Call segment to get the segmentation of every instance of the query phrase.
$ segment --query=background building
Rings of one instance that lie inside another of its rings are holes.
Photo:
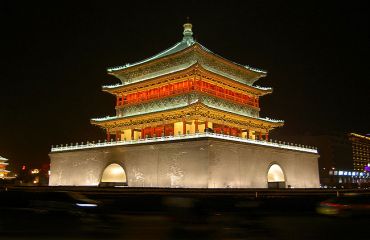
[[[370,137],[354,133],[350,133],[349,136],[349,140],[351,144],[352,149],[353,169],[357,171],[366,171],[370,172]]]
[[[370,173],[369,169],[370,161],[370,138],[364,135],[353,133],[346,134],[340,133],[333,133],[329,135],[312,135],[290,136],[280,136],[277,138],[287,141],[291,141],[316,146],[320,155],[319,162],[320,182],[322,186],[337,187],[368,187],[370,182]]]
[[[7,161],[9,160],[1,156],[0,157],[0,178],[6,178],[7,176],[10,171],[6,170],[7,165],[8,165]]]

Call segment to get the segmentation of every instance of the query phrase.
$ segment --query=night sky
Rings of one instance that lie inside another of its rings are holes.
[[[261,98],[261,116],[285,120],[285,127],[275,131],[275,135],[325,134],[354,132],[365,134],[369,132],[370,114],[369,68],[370,64],[369,29],[369,9],[359,2],[352,1],[345,4],[335,1],[326,5],[312,1],[303,2],[269,1],[229,1],[224,2],[190,1],[123,1],[117,2],[101,1],[97,2],[57,1],[0,1],[1,46],[0,97],[0,155],[9,159],[9,170],[18,170],[22,163],[34,168],[49,162],[48,154],[52,145],[104,139],[105,135],[103,131],[89,124],[90,118],[114,115],[115,97],[101,91],[101,86],[118,83],[118,79],[108,75],[105,68],[138,61],[162,51],[180,41],[182,37],[182,24],[190,17],[195,39],[212,51],[235,62],[269,71],[267,76],[255,84],[274,88],[273,94]]]

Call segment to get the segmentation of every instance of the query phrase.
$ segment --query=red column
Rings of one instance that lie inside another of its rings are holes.
[[[208,127],[208,121],[205,121],[205,129],[209,128]]]
[[[106,129],[107,133],[107,141],[110,141],[110,134],[109,129]]]
[[[141,138],[144,139],[145,137],[144,128],[142,128],[141,131]]]
[[[135,133],[134,129],[131,129],[131,140],[134,140],[134,131]]]
[[[116,141],[120,140],[121,136],[120,132],[118,129],[116,132]]]
[[[248,129],[247,128],[246,135],[247,139],[251,138],[250,137],[250,133]]]
[[[195,133],[198,133],[199,132],[198,125],[198,120],[195,120]]]
[[[265,140],[268,141],[269,139],[269,133],[267,131],[265,135]]]
[[[183,120],[183,134],[186,134],[186,122],[187,121]]]
[[[262,132],[260,130],[259,135],[259,140],[262,140]]]

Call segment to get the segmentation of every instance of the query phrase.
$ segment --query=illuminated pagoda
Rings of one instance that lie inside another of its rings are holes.
[[[104,91],[116,96],[116,115],[92,119],[91,123],[105,130],[107,138],[105,142],[89,143],[82,145],[58,146],[52,148],[50,155],[51,167],[50,185],[126,185],[134,187],[186,187],[209,188],[278,187],[318,187],[317,150],[311,147],[274,142],[269,139],[269,132],[274,128],[283,126],[283,121],[260,117],[259,97],[271,93],[272,89],[254,85],[255,81],[267,75],[265,71],[238,64],[219,56],[194,40],[191,23],[185,23],[182,40],[170,48],[154,56],[138,62],[108,69],[108,73],[120,79],[121,83],[102,87]]]
[[[181,135],[203,132],[207,129],[212,129],[215,133],[219,133],[246,138],[262,140],[268,140],[268,133],[272,129],[283,125],[283,121],[274,120],[259,117],[259,97],[271,93],[273,89],[253,86],[254,82],[266,75],[264,71],[240,65],[225,59],[215,54],[193,39],[192,24],[184,24],[183,40],[167,50],[152,57],[136,63],[108,69],[108,73],[120,79],[122,83],[112,86],[104,86],[103,90],[116,96],[116,116],[97,119],[93,119],[92,123],[106,129],[108,142],[114,134],[116,139],[136,140],[140,138]]]
[[[0,157],[0,178],[6,178],[9,172],[10,171],[6,170],[7,165],[8,165],[7,161],[9,160],[1,156]]]

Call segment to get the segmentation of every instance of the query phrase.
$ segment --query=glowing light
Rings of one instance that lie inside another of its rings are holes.
[[[285,181],[285,177],[283,172],[281,168],[278,164],[274,164],[269,168],[268,175],[268,182],[283,182]]]
[[[123,168],[118,164],[111,164],[107,167],[106,167],[103,173],[102,177],[101,182],[126,182],[127,180],[126,178],[126,174]]]
[[[76,203],[77,206],[82,207],[97,207],[97,204],[85,203]]]
[[[32,171],[31,169],[31,174],[38,174],[39,173],[39,169],[33,169]]]

